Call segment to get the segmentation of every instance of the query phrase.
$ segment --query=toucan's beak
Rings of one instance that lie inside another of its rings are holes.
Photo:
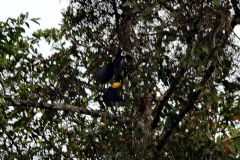
[[[134,59],[132,55],[130,53],[126,52],[126,58],[132,60]]]

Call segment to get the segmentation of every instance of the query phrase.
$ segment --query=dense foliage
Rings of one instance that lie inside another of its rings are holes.
[[[0,22],[0,119],[0,159],[26,158],[55,159],[67,158],[88,159],[226,159],[235,159],[240,156],[240,134],[239,130],[240,112],[240,101],[239,92],[240,88],[239,61],[239,38],[234,32],[234,28],[240,24],[240,0],[213,1],[207,0],[160,0],[156,1],[152,0],[113,0],[107,1],[85,0],[71,0],[66,10],[62,12],[62,22],[59,29],[54,28],[35,31],[32,35],[25,36],[24,31],[31,26],[30,20],[38,24],[37,19],[28,19],[28,14],[22,14],[17,18],[10,18],[5,22]],[[93,73],[101,66],[113,60],[117,51],[121,48],[132,53],[136,59],[128,64],[129,72],[134,73],[134,77],[131,81],[126,79],[122,102],[105,104],[102,100],[101,96],[111,84],[101,85],[92,80]],[[41,41],[45,41],[52,46],[54,53],[47,57],[38,50]]]

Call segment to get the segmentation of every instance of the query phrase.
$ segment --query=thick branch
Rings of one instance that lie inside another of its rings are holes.
[[[191,100],[192,101],[189,101],[183,112],[178,115],[174,121],[171,127],[172,128],[167,129],[162,135],[161,139],[159,140],[156,148],[157,150],[161,150],[164,146],[166,142],[172,133],[174,129],[178,126],[179,123],[184,117],[192,108],[193,107],[195,102],[196,102],[198,95],[199,97],[200,91],[200,90],[196,92],[195,92]]]
[[[175,128],[177,127],[179,123],[189,111],[193,108],[196,101],[197,101],[198,97],[201,92],[201,90],[197,90],[199,91],[194,92],[193,96],[192,96],[185,107],[185,108],[182,113],[181,113],[177,116],[175,116],[176,118],[173,123],[171,127],[169,128],[164,132],[163,132],[162,136],[158,142],[156,149],[158,150],[162,150],[163,147]],[[211,77],[215,67],[212,64],[208,69],[207,71],[206,69],[205,75],[201,83],[206,83],[210,77]]]
[[[116,23],[115,24],[116,28],[116,32],[120,31],[119,30],[119,24],[120,26],[119,21],[119,16],[120,16],[117,10],[118,9],[117,6],[116,1],[113,1],[111,2],[113,7],[115,17],[115,21]]]
[[[182,113],[181,112],[178,116],[177,115],[175,120],[172,124],[171,127],[164,131],[161,138],[159,140],[156,149],[158,150],[162,150],[163,147],[175,128],[177,127],[179,123],[184,117],[192,108],[196,102],[200,93],[201,93],[201,90],[196,91],[198,92],[194,92],[193,96],[189,100]],[[215,68],[212,64],[205,72],[205,76],[203,77],[202,84],[206,83],[213,73]],[[234,9],[235,13],[231,23],[231,27],[234,28],[236,24],[236,20],[240,15],[240,11],[238,7],[237,9],[237,5],[235,5]],[[224,40],[221,47],[224,47],[226,44],[227,38],[229,37],[230,33],[226,33],[228,34],[224,37]],[[240,2],[237,0],[231,0],[232,4],[237,4]],[[163,100],[169,98],[164,95],[162,99]],[[157,107],[161,107],[161,103],[160,105]],[[238,138],[239,138],[239,136],[235,137]],[[218,31],[219,30],[215,31],[218,32]],[[213,37],[214,39],[216,38],[214,37]],[[170,88],[169,90],[171,91]],[[220,25],[219,23],[218,25]],[[164,100],[163,102],[165,102]],[[158,117],[159,119],[159,116]]]
[[[1,106],[5,106],[22,107],[29,108],[27,107],[45,109],[58,110],[62,110],[66,111],[77,112],[81,114],[88,115],[97,118],[104,118],[117,122],[122,125],[130,125],[134,124],[133,127],[139,129],[145,134],[146,134],[145,128],[142,125],[142,124],[137,121],[132,121],[127,118],[120,116],[108,114],[107,113],[94,110],[91,110],[77,106],[70,105],[54,104],[50,104],[39,102],[41,103],[34,102],[29,100],[27,101],[15,101],[11,98],[0,95],[0,96],[6,101],[2,103]]]
[[[177,73],[175,80],[170,86],[168,90],[162,95],[159,101],[159,105],[156,108],[155,112],[153,116],[153,120],[151,126],[152,130],[156,128],[158,123],[160,119],[160,117],[159,116],[164,106],[165,102],[167,102],[171,96],[174,89],[179,83],[184,73],[184,69],[182,67]]]
[[[121,26],[120,30],[118,31],[120,35],[120,46],[124,48],[124,50],[129,51],[131,51],[132,47],[131,42],[131,34],[132,18],[132,10],[130,6],[122,6],[122,11],[123,13],[121,15],[122,21],[121,21],[119,26]],[[123,2],[123,4],[127,1],[125,0]]]
[[[11,98],[5,97],[1,96],[5,101],[6,102],[1,105],[7,106],[22,107],[40,108],[43,109],[62,110],[74,112],[77,112],[81,114],[87,115],[98,118],[98,117],[110,119],[109,120],[120,122],[118,123],[123,124],[128,124],[132,123],[131,121],[126,119],[122,116],[120,116],[108,114],[107,113],[94,110],[91,110],[77,106],[68,105],[56,104],[50,104],[39,102],[41,103],[34,102],[29,100],[27,101],[15,101]]]

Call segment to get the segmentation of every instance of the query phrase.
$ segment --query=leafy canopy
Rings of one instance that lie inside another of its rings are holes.
[[[240,24],[240,11],[239,0],[217,1],[200,0],[181,1],[173,0],[145,1],[115,0],[107,1],[85,0],[71,0],[67,9],[62,12],[62,22],[59,29],[54,28],[35,31],[32,35],[24,36],[25,30],[30,27],[28,14],[22,14],[17,18],[10,18],[5,22],[0,22],[0,119],[0,159],[33,158],[52,159],[69,158],[85,159],[89,158],[96,159],[195,159],[235,159],[239,157],[240,147],[239,135],[240,107],[239,91],[240,87],[239,78],[239,46],[236,41],[240,39],[234,32],[234,28]],[[101,85],[91,79],[92,75],[97,68],[113,60],[116,52],[121,48],[134,54],[135,59],[128,64],[129,72],[135,75],[132,81],[127,80],[123,94],[124,102],[106,104],[102,102],[101,96],[111,84]],[[51,45],[54,53],[45,58],[38,50],[40,41],[46,41]],[[29,19],[37,24],[38,19]]]

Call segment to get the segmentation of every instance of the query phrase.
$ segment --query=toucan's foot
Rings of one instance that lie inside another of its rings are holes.
[[[103,101],[106,102],[118,102],[122,101],[122,97],[118,95],[118,93],[119,89],[113,88],[108,88],[108,90],[104,93],[103,97]]]

